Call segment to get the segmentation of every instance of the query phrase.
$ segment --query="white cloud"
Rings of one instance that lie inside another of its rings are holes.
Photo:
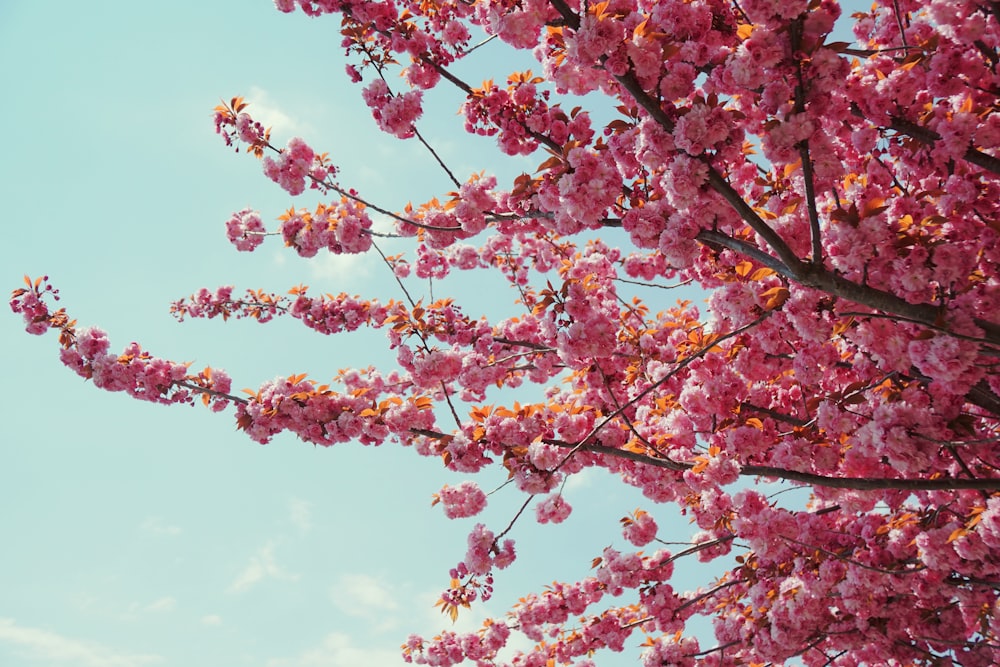
[[[334,254],[325,250],[320,251],[316,256],[302,260],[296,256],[293,248],[281,247],[281,238],[272,239],[274,251],[272,255],[272,263],[278,270],[289,264],[289,260],[297,260],[304,263],[309,273],[309,281],[320,283],[314,286],[317,293],[327,292],[336,293],[343,291],[352,292],[366,279],[370,277],[375,262],[381,263],[380,259],[374,256],[374,252],[367,254]],[[273,230],[278,230],[276,224]],[[301,262],[295,265],[301,267]]]
[[[290,522],[298,529],[299,533],[303,535],[309,532],[312,528],[311,511],[312,504],[305,500],[297,498],[293,498],[288,502]]]
[[[121,617],[125,620],[134,620],[141,614],[151,614],[164,613],[172,611],[176,608],[177,604],[176,598],[169,596],[164,596],[149,603],[143,604],[136,602],[131,603],[126,611]]]
[[[240,573],[228,588],[228,592],[237,593],[246,591],[265,578],[270,578],[293,582],[298,580],[299,575],[287,572],[276,563],[274,557],[275,541],[269,541],[252,556],[249,563]]]
[[[210,614],[204,616],[200,619],[202,624],[207,626],[211,626],[213,627],[222,625],[222,620],[221,616],[214,614]]]
[[[33,660],[44,662],[50,665],[66,664],[75,667],[139,667],[164,661],[162,656],[147,654],[126,654],[96,643],[79,640],[63,636],[45,629],[20,626],[12,618],[0,618],[0,644],[13,645],[19,654]]]
[[[330,596],[336,606],[346,614],[380,621],[380,625],[391,624],[392,612],[398,608],[398,593],[387,582],[366,574],[343,575],[331,589]]]
[[[176,606],[176,599],[171,596],[166,596],[154,601],[145,607],[144,610],[150,612],[164,612],[173,610]]]
[[[355,645],[349,635],[335,632],[327,635],[318,646],[304,651],[296,658],[280,658],[272,659],[267,662],[267,667],[369,667],[373,665],[390,665],[403,663],[399,649],[380,648]]]
[[[345,282],[357,281],[369,276],[372,264],[377,259],[369,254],[335,254],[328,252],[323,252],[308,260],[308,266],[312,280],[326,281],[328,288],[324,286],[324,291],[338,292],[341,288],[336,286]]]
[[[267,91],[257,86],[251,86],[248,93],[244,99],[249,105],[247,111],[254,119],[263,125],[272,129],[272,137],[280,144],[284,144],[285,140],[294,135],[302,135],[305,129],[290,116],[282,110],[276,101],[272,99]]]
[[[161,517],[155,516],[148,516],[140,524],[140,530],[149,533],[157,535],[175,536],[181,534],[181,529],[177,526],[166,523]]]
[[[564,488],[565,492],[570,493],[590,486],[594,483],[595,471],[589,467],[579,472],[573,474],[567,477]]]

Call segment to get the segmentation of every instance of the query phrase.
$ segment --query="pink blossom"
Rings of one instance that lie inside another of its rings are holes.
[[[227,238],[241,251],[252,251],[263,242],[263,238],[266,232],[262,221],[259,212],[246,208],[233,214],[226,224]]]
[[[623,535],[628,541],[636,546],[643,546],[651,542],[656,538],[658,527],[654,519],[649,513],[639,510],[637,510],[633,515],[622,520],[623,526]]]
[[[728,136],[730,129],[730,125],[724,111],[717,107],[711,108],[706,105],[695,105],[676,122],[674,139],[677,147],[685,151],[690,155],[698,155],[713,148]]]
[[[445,485],[436,495],[436,499],[442,503],[446,516],[451,519],[468,517],[476,515],[485,508],[487,500],[485,494],[474,481],[464,481],[456,486]]]
[[[418,90],[395,95],[391,93],[386,83],[381,79],[375,79],[364,89],[363,96],[365,101],[371,109],[374,118],[380,129],[401,139],[412,137],[414,133],[413,125],[422,113],[421,103],[422,93]]]
[[[312,150],[305,142],[298,138],[292,138],[276,160],[268,156],[263,159],[263,165],[264,173],[273,181],[277,183],[290,194],[294,196],[302,193],[305,189],[306,179],[313,174],[315,155]]]
[[[561,493],[557,493],[549,496],[535,506],[536,518],[539,524],[552,523],[561,523],[568,517],[572,509]]]

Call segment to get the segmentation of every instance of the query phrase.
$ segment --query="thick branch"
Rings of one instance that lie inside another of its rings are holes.
[[[701,232],[697,239],[735,249],[789,278],[839,297],[888,313],[905,317],[929,325],[936,322],[940,313],[938,308],[930,304],[912,304],[892,294],[869,286],[856,284],[815,264],[807,266],[784,241],[752,208],[716,169],[703,157],[708,170],[708,181],[711,188],[725,199],[748,225],[752,228],[775,253],[775,257],[716,232]],[[614,78],[665,131],[673,133],[674,121],[663,111],[658,101],[646,92],[631,71]],[[904,132],[925,143],[932,143],[941,138],[937,134],[901,119],[892,118],[890,128]],[[966,160],[1000,175],[1000,160],[970,148],[966,155]],[[550,0],[570,28],[579,28],[579,18],[564,0]],[[1000,325],[976,318],[975,323],[985,331],[987,341],[1000,344]],[[821,258],[817,249],[818,233],[818,220],[811,220],[814,261]],[[860,109],[854,109],[857,115],[862,116]]]
[[[514,340],[502,337],[494,337],[493,340],[498,343],[518,347],[522,347],[543,352],[551,352],[555,351],[555,348],[530,341]]]
[[[923,144],[930,146],[941,139],[940,135],[934,131],[907,120],[894,116],[887,118],[888,122],[878,122],[866,117],[860,108],[854,105],[851,112],[856,116],[867,120],[877,126],[884,127],[906,135]],[[1000,158],[990,155],[970,146],[963,156],[964,160],[993,174],[1000,175]]]
[[[930,304],[913,304],[891,293],[866,285],[860,285],[830,271],[819,267],[814,268],[798,280],[805,286],[812,287],[841,298],[870,307],[875,310],[909,319],[918,323],[937,328],[941,311],[940,307]],[[974,323],[984,330],[984,340],[993,344],[1000,344],[1000,325],[980,318],[974,318]]]
[[[715,230],[702,230],[696,235],[695,239],[707,245],[727,248],[747,257],[789,279],[795,279],[788,267],[779,259],[759,248],[747,242],[739,240]]]
[[[249,403],[248,399],[230,394],[221,392],[205,387],[185,381],[174,381],[173,385],[185,388],[196,393],[210,396],[214,398],[229,400],[241,405],[246,405]]]
[[[965,479],[943,478],[929,479],[833,477],[766,466],[747,465],[740,468],[740,476],[768,477],[798,482],[814,486],[858,490],[906,490],[913,491],[936,490],[977,490],[1000,491],[1000,479]],[[695,464],[678,462],[667,458],[658,458],[631,451],[598,444],[588,444],[574,443],[556,439],[542,439],[543,443],[579,451],[585,451],[633,461],[682,473],[693,468]],[[424,429],[411,429],[412,434],[442,440],[454,437],[445,433]]]
[[[840,276],[822,267],[814,266],[805,275],[797,276],[784,265],[781,260],[753,245],[713,230],[703,230],[695,237],[698,241],[710,245],[725,247],[741,254],[775,271],[786,278],[852,302],[867,306],[882,313],[947,333],[951,332],[939,324],[940,308],[931,304],[913,304],[893,294],[868,285],[861,285]],[[981,318],[974,318],[974,323],[984,331],[983,342],[1000,346],[1000,325]]]
[[[992,390],[986,380],[980,380],[976,385],[971,388],[965,397],[969,402],[995,415],[1000,415],[1000,398]]]
[[[708,158],[701,156],[701,160],[708,169],[708,185],[734,208],[739,215],[765,242],[777,255],[793,275],[802,275],[805,270],[805,265],[784,241],[753,209],[743,198],[711,164]],[[673,134],[674,122],[663,110],[658,101],[648,94],[630,70],[623,75],[613,75],[618,82],[636,101],[666,132]],[[560,12],[568,26],[575,29],[579,27],[579,18],[563,0],[550,0],[551,4]]]
[[[966,489],[995,491],[1000,490],[1000,479],[921,479],[832,477],[767,466],[746,465],[740,468],[740,476],[767,477],[800,482],[814,486],[859,490],[961,490]],[[656,458],[630,451],[595,444],[581,445],[547,438],[544,443],[569,448],[575,448],[676,471],[683,471],[693,468],[694,464],[676,462],[669,459]]]
[[[894,130],[911,137],[927,145],[932,145],[941,138],[939,134],[909,121],[896,117],[891,117],[889,127]],[[1000,175],[1000,158],[985,153],[970,146],[963,156],[966,161],[994,174]]]

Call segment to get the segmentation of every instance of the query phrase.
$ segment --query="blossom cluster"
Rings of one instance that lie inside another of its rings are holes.
[[[313,212],[306,209],[291,209],[281,216],[280,233],[288,246],[293,247],[300,256],[313,258],[321,249],[336,254],[366,252],[371,246],[371,238],[368,233],[372,224],[363,204],[344,196],[337,203],[330,205],[319,204]]]
[[[307,179],[311,181],[314,187],[318,183],[322,183],[330,172],[330,168],[324,163],[302,139],[293,137],[288,143],[287,147],[278,154],[277,159],[268,156],[264,157],[262,162],[264,174],[293,196],[301,194],[306,188]]]
[[[385,81],[381,79],[376,79],[364,89],[363,98],[367,105],[371,108],[373,116],[380,129],[401,139],[411,138],[414,133],[414,122],[422,115],[421,98],[421,92],[417,90],[395,95],[391,93]]]
[[[91,381],[99,388],[114,392],[125,392],[139,400],[168,404],[175,403],[193,403],[198,396],[214,411],[220,411],[228,407],[230,402],[231,380],[226,371],[208,368],[196,374],[189,373],[189,364],[179,363],[153,356],[137,343],[131,343],[119,354],[112,353],[106,332],[96,327],[77,328],[74,321],[69,320],[63,311],[50,312],[43,298],[46,295],[58,299],[58,291],[51,287],[46,277],[33,282],[26,280],[29,286],[15,291],[10,303],[12,310],[23,315],[29,332],[38,335],[53,327],[60,330],[60,361],[80,376]]]
[[[473,516],[481,512],[486,506],[486,495],[475,482],[467,480],[453,487],[448,485],[444,486],[435,496],[435,502],[441,502],[446,516],[450,518],[461,518]]]

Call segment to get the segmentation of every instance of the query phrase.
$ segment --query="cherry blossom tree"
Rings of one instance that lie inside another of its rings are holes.
[[[855,43],[834,41],[830,34],[842,10],[835,0],[421,0],[276,0],[280,11],[338,15],[347,68],[382,131],[424,144],[455,184],[453,191],[398,212],[340,182],[337,167],[300,137],[274,140],[239,96],[215,108],[215,126],[225,143],[261,159],[265,176],[293,196],[314,190],[324,203],[286,211],[272,232],[255,209],[235,212],[225,228],[237,250],[252,251],[273,234],[301,255],[372,253],[399,281],[399,301],[314,293],[301,286],[279,295],[258,290],[202,289],[171,307],[177,318],[291,318],[322,334],[381,328],[399,367],[346,370],[327,385],[297,374],[237,396],[226,372],[159,359],[135,343],[116,353],[100,329],[80,327],[53,304],[59,295],[44,277],[29,281],[10,300],[33,334],[57,330],[63,363],[101,388],[160,403],[203,403],[215,411],[234,410],[240,430],[260,444],[287,430],[310,444],[399,443],[467,475],[502,465],[520,494],[507,527],[476,524],[438,605],[450,616],[491,596],[494,571],[514,564],[517,521],[561,522],[572,512],[562,484],[586,468],[605,468],[656,504],[675,503],[700,529],[689,546],[670,551],[661,541],[653,515],[641,509],[622,520],[621,534],[636,550],[597,553],[592,576],[551,585],[471,633],[408,638],[403,657],[416,665],[591,665],[630,642],[644,644],[643,665],[857,664],[991,665],[1000,662],[1000,162],[1000,4],[994,0],[880,0],[852,17]],[[424,95],[441,86],[460,90],[465,131],[494,137],[500,152],[537,159],[537,171],[501,185],[484,171],[460,180],[419,133]],[[462,272],[497,272],[517,290],[519,315],[493,321],[466,315],[454,299],[415,300],[408,281]],[[474,62],[484,41],[533,54],[539,68],[479,84],[456,75],[458,61]],[[434,495],[449,518],[476,516],[488,498],[470,479]],[[722,575],[693,590],[670,579],[680,558],[714,562]],[[710,292],[705,315],[689,303],[671,306],[655,288],[692,282]],[[784,506],[757,483],[776,480],[810,489],[805,507]],[[711,617],[716,640],[709,645],[684,630],[695,615]],[[545,390],[536,402],[514,403],[510,392],[532,382]],[[411,240],[407,254],[389,256],[382,249],[386,235]],[[537,643],[529,652],[502,652],[513,632]]]

